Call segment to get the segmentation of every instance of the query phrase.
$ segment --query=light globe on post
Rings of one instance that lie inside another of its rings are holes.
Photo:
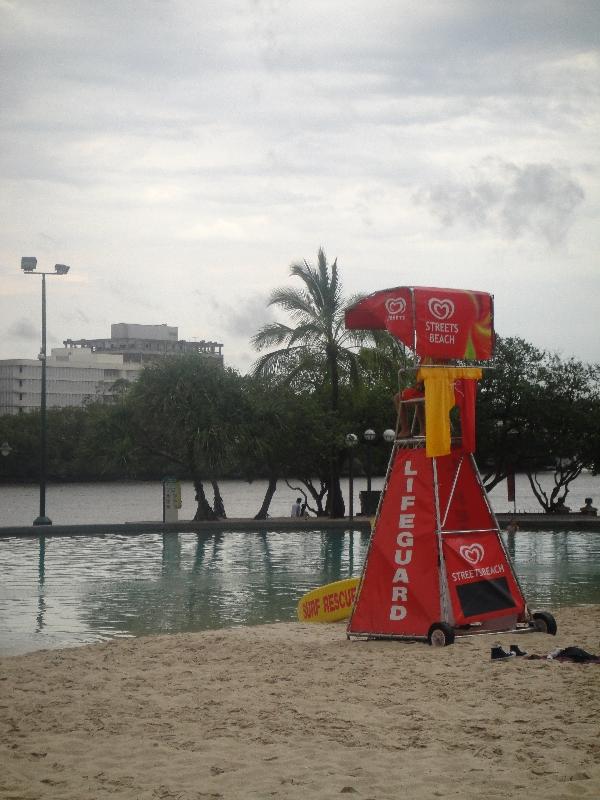
[[[47,395],[46,388],[46,290],[45,280],[46,275],[66,275],[71,267],[63,264],[56,264],[53,271],[49,272],[37,270],[37,257],[21,257],[21,268],[25,274],[42,275],[42,332],[41,349],[38,357],[41,362],[41,388],[40,411],[41,428],[40,441],[40,489],[39,516],[34,520],[33,525],[51,525],[52,521],[46,516],[45,509],[47,458],[47,429],[46,406]]]
[[[0,444],[0,453],[3,457],[7,457],[11,453],[12,449],[11,445],[6,441],[5,441]]]
[[[386,443],[392,443],[394,442],[396,438],[396,434],[395,430],[391,429],[386,429],[383,433],[383,438]]]

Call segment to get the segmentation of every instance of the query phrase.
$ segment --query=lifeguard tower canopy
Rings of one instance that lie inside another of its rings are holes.
[[[415,352],[419,358],[472,360],[483,361],[493,358],[494,342],[493,313],[493,296],[485,292],[443,288],[401,286],[378,291],[362,299],[346,310],[345,317],[346,328],[356,330],[387,330]]]

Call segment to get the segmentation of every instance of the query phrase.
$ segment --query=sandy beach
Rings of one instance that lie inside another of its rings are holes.
[[[600,794],[600,666],[524,659],[490,662],[490,646],[499,640],[506,648],[514,641],[531,653],[545,655],[554,648],[575,645],[600,653],[600,606],[557,611],[559,630],[556,638],[540,634],[465,637],[449,648],[436,649],[420,643],[346,641],[344,625],[284,624],[145,638],[0,659],[0,798],[7,800],[115,798],[171,798],[181,800],[208,798],[333,798],[346,794],[365,799],[454,797],[467,798],[597,798]]]

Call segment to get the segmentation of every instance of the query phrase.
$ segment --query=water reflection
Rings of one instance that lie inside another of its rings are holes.
[[[44,535],[40,535],[39,538],[38,576],[38,612],[36,618],[36,622],[35,633],[41,633],[45,625],[44,618],[46,610],[46,606],[44,594],[45,572],[46,539]]]
[[[10,539],[0,541],[0,652],[8,653],[87,642],[122,636],[196,630],[294,619],[298,597],[315,586],[360,573],[370,536],[360,531],[318,531],[295,533],[264,529],[254,532],[151,534],[134,537],[115,535],[64,538]],[[561,532],[527,533],[505,534],[505,543],[530,606],[555,608],[562,605],[600,603],[600,536],[590,532]]]

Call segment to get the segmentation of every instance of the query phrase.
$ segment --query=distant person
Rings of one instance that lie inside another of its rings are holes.
[[[291,517],[300,517],[302,514],[302,498],[297,498],[291,509]]]
[[[558,499],[556,504],[554,508],[554,513],[561,514],[566,514],[570,513],[571,509],[564,504],[564,499],[562,497]]]
[[[592,506],[592,498],[588,496],[585,500],[585,505],[580,508],[580,513],[592,516],[597,516],[597,508]]]
[[[302,503],[300,516],[304,518],[308,518],[309,516],[307,508],[307,504],[306,500]]]

